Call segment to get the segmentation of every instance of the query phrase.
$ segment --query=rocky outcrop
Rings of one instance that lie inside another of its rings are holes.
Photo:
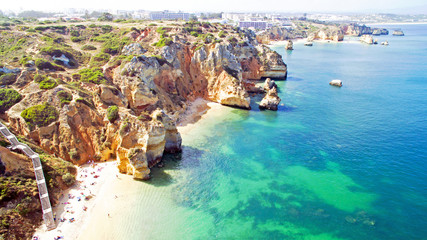
[[[382,28],[374,28],[372,34],[373,35],[388,35],[389,33],[390,32],[386,29]]]
[[[293,42],[290,40],[289,39],[286,43],[285,48],[287,50],[293,50]]]
[[[279,27],[273,27],[256,35],[256,40],[260,43],[265,44],[269,44],[273,41],[281,41],[295,38],[296,37],[294,33],[290,32],[288,29]]]
[[[338,42],[339,41],[343,41],[344,37],[344,33],[341,30],[337,29],[330,29],[326,30],[321,30],[312,34],[308,38],[309,41],[318,40],[325,40]]]
[[[404,36],[404,35],[403,31],[399,30],[395,30],[392,35],[395,36]]]
[[[105,104],[110,105],[116,105],[120,107],[126,107],[128,104],[127,98],[124,97],[124,96],[117,88],[110,86],[102,84],[101,86],[100,84],[100,92],[99,94],[100,98]]]
[[[264,83],[263,87],[265,92],[267,92],[271,89],[275,87],[277,88],[277,85],[274,80],[272,80],[269,78],[267,78]]]
[[[128,45],[127,45],[123,47],[122,52],[122,54],[127,55],[140,55],[144,54],[147,50],[146,50],[138,43],[133,43]]]
[[[285,63],[284,63],[281,55],[274,51],[264,45],[260,45],[258,46],[257,47],[258,53],[261,63],[263,63],[262,66],[259,71],[261,76],[266,78],[268,77],[278,79],[286,79],[287,77],[287,67]]]
[[[342,29],[345,35],[357,36],[361,36],[367,34],[372,34],[373,31],[372,28],[368,27],[364,25],[352,24],[348,24],[350,25],[344,25],[343,24]]]
[[[174,37],[171,44],[150,52],[150,56],[143,55],[147,45],[143,45],[143,41],[154,41],[153,32],[147,30],[133,31],[131,38],[141,42],[123,47],[122,54],[132,56],[131,61],[124,60],[121,66],[112,65],[105,70],[105,81],[101,84],[77,82],[66,76],[68,72],[57,74],[35,70],[59,80],[60,84],[53,89],[43,90],[33,81],[34,75],[30,70],[24,70],[13,86],[19,88],[24,98],[7,112],[9,125],[21,134],[43,148],[46,152],[77,164],[82,164],[90,160],[101,161],[113,158],[117,159],[119,172],[130,174],[137,179],[149,179],[150,168],[159,163],[165,151],[172,153],[181,151],[181,137],[175,125],[177,115],[185,109],[186,102],[201,98],[230,106],[250,109],[250,99],[248,91],[259,92],[264,91],[249,80],[266,78],[285,79],[287,74],[287,68],[280,55],[266,46],[256,44],[254,32],[248,31],[241,31],[243,41],[227,41],[200,46],[189,44],[184,36]],[[59,118],[47,126],[30,128],[20,115],[23,110],[31,106],[42,104],[47,102],[59,112]],[[118,107],[117,119],[111,121],[107,115],[107,109],[114,105]],[[73,97],[70,101],[61,102],[57,94],[63,90]]]
[[[118,167],[120,172],[132,175],[136,179],[150,179],[150,169],[161,161],[164,152],[171,153],[180,152],[182,139],[175,125],[175,120],[168,115],[163,111],[158,109],[152,113],[150,121],[142,123],[139,119],[131,115],[125,114],[126,121],[123,121],[117,133],[117,125],[109,124],[107,134],[108,138],[107,141],[111,141],[110,147],[116,150],[117,154]]]
[[[277,87],[274,87],[270,89],[260,103],[259,108],[262,109],[267,109],[275,111],[277,111],[278,107],[279,104],[281,100],[277,93]]]
[[[371,35],[364,35],[360,37],[360,41],[367,44],[374,44],[374,40]]]

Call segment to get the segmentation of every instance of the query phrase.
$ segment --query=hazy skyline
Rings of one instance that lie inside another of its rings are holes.
[[[409,0],[405,1],[399,0],[350,0],[346,1],[340,0],[295,0],[291,1],[287,0],[253,0],[237,1],[221,0],[211,1],[189,0],[175,1],[177,0],[145,1],[123,0],[119,1],[103,0],[88,1],[86,0],[61,1],[59,5],[57,0],[20,0],[16,1],[7,1],[3,3],[2,10],[8,9],[15,11],[29,10],[50,11],[56,11],[69,8],[96,9],[138,10],[140,9],[154,11],[169,10],[174,11],[203,12],[230,12],[234,11],[243,12],[345,12],[388,13],[386,12],[395,13],[401,11],[408,13],[425,14],[427,7],[424,0]]]

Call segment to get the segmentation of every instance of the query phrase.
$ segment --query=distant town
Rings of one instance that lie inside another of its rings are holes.
[[[194,20],[214,22],[236,26],[243,28],[250,28],[262,30],[270,28],[274,26],[279,27],[292,26],[292,20],[306,20],[323,22],[342,23],[356,23],[360,24],[375,23],[417,23],[427,22],[427,14],[411,15],[383,14],[322,14],[318,13],[314,14],[306,13],[235,13],[231,12],[211,13],[195,13],[166,11],[154,11],[137,10],[133,11],[125,10],[101,10],[89,11],[85,9],[67,9],[61,12],[49,13],[37,11],[23,11],[19,12],[7,11],[0,11],[0,16],[12,18],[19,18],[36,19],[39,21],[57,21],[59,20],[72,21],[97,20],[101,17],[105,17],[119,21],[134,19],[132,20],[186,20],[184,21]]]

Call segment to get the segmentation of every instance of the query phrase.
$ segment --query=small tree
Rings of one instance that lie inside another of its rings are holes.
[[[112,123],[114,123],[114,121],[118,119],[119,115],[118,113],[119,111],[118,107],[114,105],[115,106],[110,106],[107,110],[107,116],[108,120]]]
[[[75,183],[75,176],[71,175],[73,174],[67,173],[66,174],[62,176],[62,179],[66,185],[70,187],[71,186]]]
[[[103,13],[102,13],[101,17],[98,18],[98,21],[113,21],[113,15],[110,13],[105,12]]]

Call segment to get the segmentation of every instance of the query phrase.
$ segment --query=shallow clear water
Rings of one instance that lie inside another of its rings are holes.
[[[286,52],[282,46],[275,47],[288,65],[289,73],[287,81],[277,81],[283,105],[275,112],[258,110],[257,104],[262,97],[253,97],[252,110],[227,109],[209,119],[205,119],[184,139],[182,156],[166,156],[166,168],[154,170],[153,179],[146,184],[157,189],[148,195],[143,189],[132,198],[133,206],[123,213],[123,227],[117,230],[124,239],[328,239],[427,239],[427,25],[397,25],[405,32],[405,37],[384,36],[378,37],[379,41],[389,40],[390,46],[366,45],[358,43],[315,43],[313,47],[306,47],[299,43],[294,44],[294,52]],[[331,79],[341,79],[344,87],[338,88],[327,85]],[[385,26],[391,30],[395,26]]]

